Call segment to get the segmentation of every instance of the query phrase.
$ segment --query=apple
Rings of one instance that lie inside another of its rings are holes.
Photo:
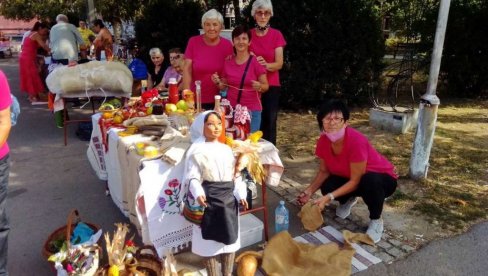
[[[179,100],[176,104],[176,106],[177,108],[182,110],[185,111],[188,109],[188,106],[185,100]]]
[[[178,109],[176,105],[171,103],[167,103],[165,106],[165,110],[167,114],[170,114],[174,112]]]

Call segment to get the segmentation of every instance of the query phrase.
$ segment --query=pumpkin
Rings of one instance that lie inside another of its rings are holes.
[[[262,254],[254,251],[245,251],[238,256],[235,261],[238,265],[237,270],[237,276],[254,276],[256,271],[258,267],[258,258],[260,259],[262,258]]]

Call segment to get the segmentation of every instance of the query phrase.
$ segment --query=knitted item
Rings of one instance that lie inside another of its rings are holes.
[[[232,276],[233,266],[235,257],[235,253],[234,252],[232,253],[226,253],[220,254],[221,260],[221,267],[222,275],[225,276]]]
[[[206,257],[204,261],[207,273],[208,276],[218,276],[217,269],[217,259],[214,255],[213,257]]]

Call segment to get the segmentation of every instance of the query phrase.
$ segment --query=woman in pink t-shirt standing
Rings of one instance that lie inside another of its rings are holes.
[[[8,184],[10,164],[9,157],[9,148],[7,142],[11,127],[11,123],[10,106],[12,102],[9,85],[8,84],[7,79],[3,72],[0,69],[0,275],[7,275],[7,268],[8,237],[10,228],[6,208],[7,210],[7,204]]]
[[[185,52],[185,63],[183,73],[183,89],[190,89],[195,92],[195,81],[201,81],[201,92],[202,108],[206,110],[214,109],[214,96],[218,94],[219,90],[218,86],[211,79],[212,74],[218,72],[222,72],[225,59],[232,54],[232,45],[230,41],[224,38],[220,37],[220,33],[223,27],[223,17],[217,10],[211,9],[202,16],[202,26],[204,34],[192,37],[189,40]]]
[[[264,67],[258,63],[256,57],[250,55],[249,50],[249,46],[251,42],[250,30],[243,26],[237,26],[232,32],[232,42],[234,46],[235,54],[233,58],[225,60],[224,67],[221,79],[217,73],[212,76],[214,83],[218,85],[220,90],[228,88],[227,97],[233,107],[239,104],[246,107],[251,113],[251,122],[250,131],[251,133],[259,130],[261,121],[261,115],[262,107],[260,98],[262,93],[268,91],[268,82],[266,76],[266,71]]]
[[[304,204],[309,201],[311,196],[319,188],[324,196],[313,202],[322,209],[336,198],[340,203],[336,210],[336,215],[344,219],[350,214],[352,208],[357,202],[357,196],[362,197],[370,212],[370,222],[367,233],[375,243],[380,240],[383,232],[383,222],[381,215],[385,198],[391,196],[397,187],[397,176],[394,166],[374,149],[365,136],[358,131],[348,126],[349,111],[344,103],[338,100],[331,100],[319,109],[317,120],[322,133],[317,143],[315,153],[320,160],[319,170],[311,183],[297,198],[299,204]]]
[[[269,23],[270,19],[273,15],[273,7],[270,0],[256,0],[252,6],[251,14],[254,18],[256,22],[256,27],[251,30],[252,40],[250,47],[250,51],[257,57],[257,61],[266,68],[267,74],[267,78],[269,85],[269,89],[261,98],[263,108],[262,113],[261,129],[263,132],[263,138],[276,145],[277,123],[276,125],[278,115],[280,94],[281,87],[279,77],[279,71],[283,65],[283,52],[286,42],[282,34],[279,30],[270,27]]]

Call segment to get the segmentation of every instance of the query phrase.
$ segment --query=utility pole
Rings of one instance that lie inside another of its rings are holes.
[[[87,0],[88,12],[88,22],[86,23],[91,24],[96,18],[94,3],[94,0]]]
[[[443,49],[445,35],[447,24],[450,5],[450,0],[441,0],[440,5],[435,36],[430,68],[428,84],[426,93],[421,97],[419,111],[417,128],[415,136],[410,164],[410,168],[409,173],[411,178],[418,180],[427,177],[429,165],[429,159],[434,137],[438,108],[440,101],[436,94],[437,85]]]

